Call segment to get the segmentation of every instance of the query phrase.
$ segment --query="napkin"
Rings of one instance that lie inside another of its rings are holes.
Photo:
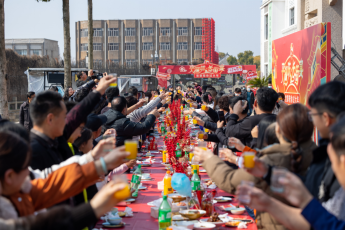
[[[132,209],[130,207],[126,207],[124,211],[126,213],[126,217],[132,217],[133,215]]]
[[[217,216],[223,221],[221,222],[224,222],[225,223],[230,221],[234,219],[233,218],[229,216],[228,215],[226,212],[225,214],[221,214]]]
[[[118,213],[115,214],[115,216],[112,212],[108,212],[106,215],[100,218],[102,220],[107,221],[107,219],[112,218],[119,217]]]
[[[218,187],[214,184],[210,184],[212,185],[208,186],[209,189],[214,189]]]
[[[245,222],[241,222],[238,226],[239,229],[246,229],[247,228],[247,224]]]

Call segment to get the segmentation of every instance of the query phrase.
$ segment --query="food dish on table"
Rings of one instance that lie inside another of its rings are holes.
[[[119,228],[124,226],[125,224],[126,223],[122,222],[119,224],[115,225],[108,223],[110,222],[105,222],[101,224],[104,226],[102,227],[113,228]]]
[[[179,212],[182,216],[187,218],[191,220],[195,220],[198,219],[206,214],[206,211],[202,210],[180,210],[180,212]]]
[[[230,221],[226,223],[225,222],[225,226],[230,227],[236,227],[242,222],[240,221]]]

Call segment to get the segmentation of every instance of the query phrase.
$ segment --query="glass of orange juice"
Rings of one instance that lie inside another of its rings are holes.
[[[181,90],[178,90],[179,95],[181,92]]]
[[[117,85],[117,74],[116,73],[111,75],[116,78],[116,81],[115,82],[110,84],[109,87],[117,87],[118,83]]]
[[[199,131],[198,133],[198,137],[199,139],[203,139],[204,135],[203,132]]]
[[[253,152],[245,152],[242,154],[244,162],[244,167],[247,168],[254,168],[255,164],[254,157],[255,157],[255,153]]]
[[[202,141],[198,143],[198,147],[206,151],[207,149],[207,142],[203,141]]]
[[[130,189],[127,178],[125,174],[121,174],[123,175],[114,175],[112,179],[115,183],[116,184],[123,184],[126,186],[123,189],[114,193],[114,197],[119,200],[124,200],[130,197]]]
[[[209,131],[210,130],[205,128],[205,132],[208,133]]]
[[[202,105],[201,108],[203,111],[206,111],[207,107],[206,105]]]
[[[193,119],[193,124],[197,124],[198,123],[197,120]]]
[[[135,159],[137,158],[138,146],[138,141],[132,140],[125,140],[125,151],[130,152],[130,155],[126,157],[128,158],[126,159]]]

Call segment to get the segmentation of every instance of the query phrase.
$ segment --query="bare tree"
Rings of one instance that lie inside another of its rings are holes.
[[[93,17],[92,13],[93,9],[92,0],[88,0],[88,64],[89,62],[88,67],[89,69],[93,69]]]
[[[2,118],[9,118],[8,109],[7,88],[7,84],[6,65],[5,43],[4,20],[4,0],[0,0],[0,21],[1,25],[0,30],[0,113],[2,116]]]
[[[72,86],[71,77],[71,63],[70,44],[70,23],[69,4],[69,0],[63,0],[63,16],[64,36],[64,87],[70,87]]]

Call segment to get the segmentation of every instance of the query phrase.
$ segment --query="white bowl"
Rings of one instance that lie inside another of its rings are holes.
[[[215,224],[209,223],[195,223],[194,225],[194,229],[199,230],[210,230],[215,228],[216,226]]]
[[[229,211],[233,214],[238,215],[242,214],[247,210],[244,208],[235,208],[231,207],[229,208],[225,208],[225,211]]]
[[[192,230],[194,228],[194,224],[198,222],[194,221],[174,221],[173,226],[183,227],[187,229],[191,229]]]
[[[121,223],[122,222],[122,218],[118,217],[113,217],[111,218],[107,218],[107,220],[110,224],[117,225]]]

